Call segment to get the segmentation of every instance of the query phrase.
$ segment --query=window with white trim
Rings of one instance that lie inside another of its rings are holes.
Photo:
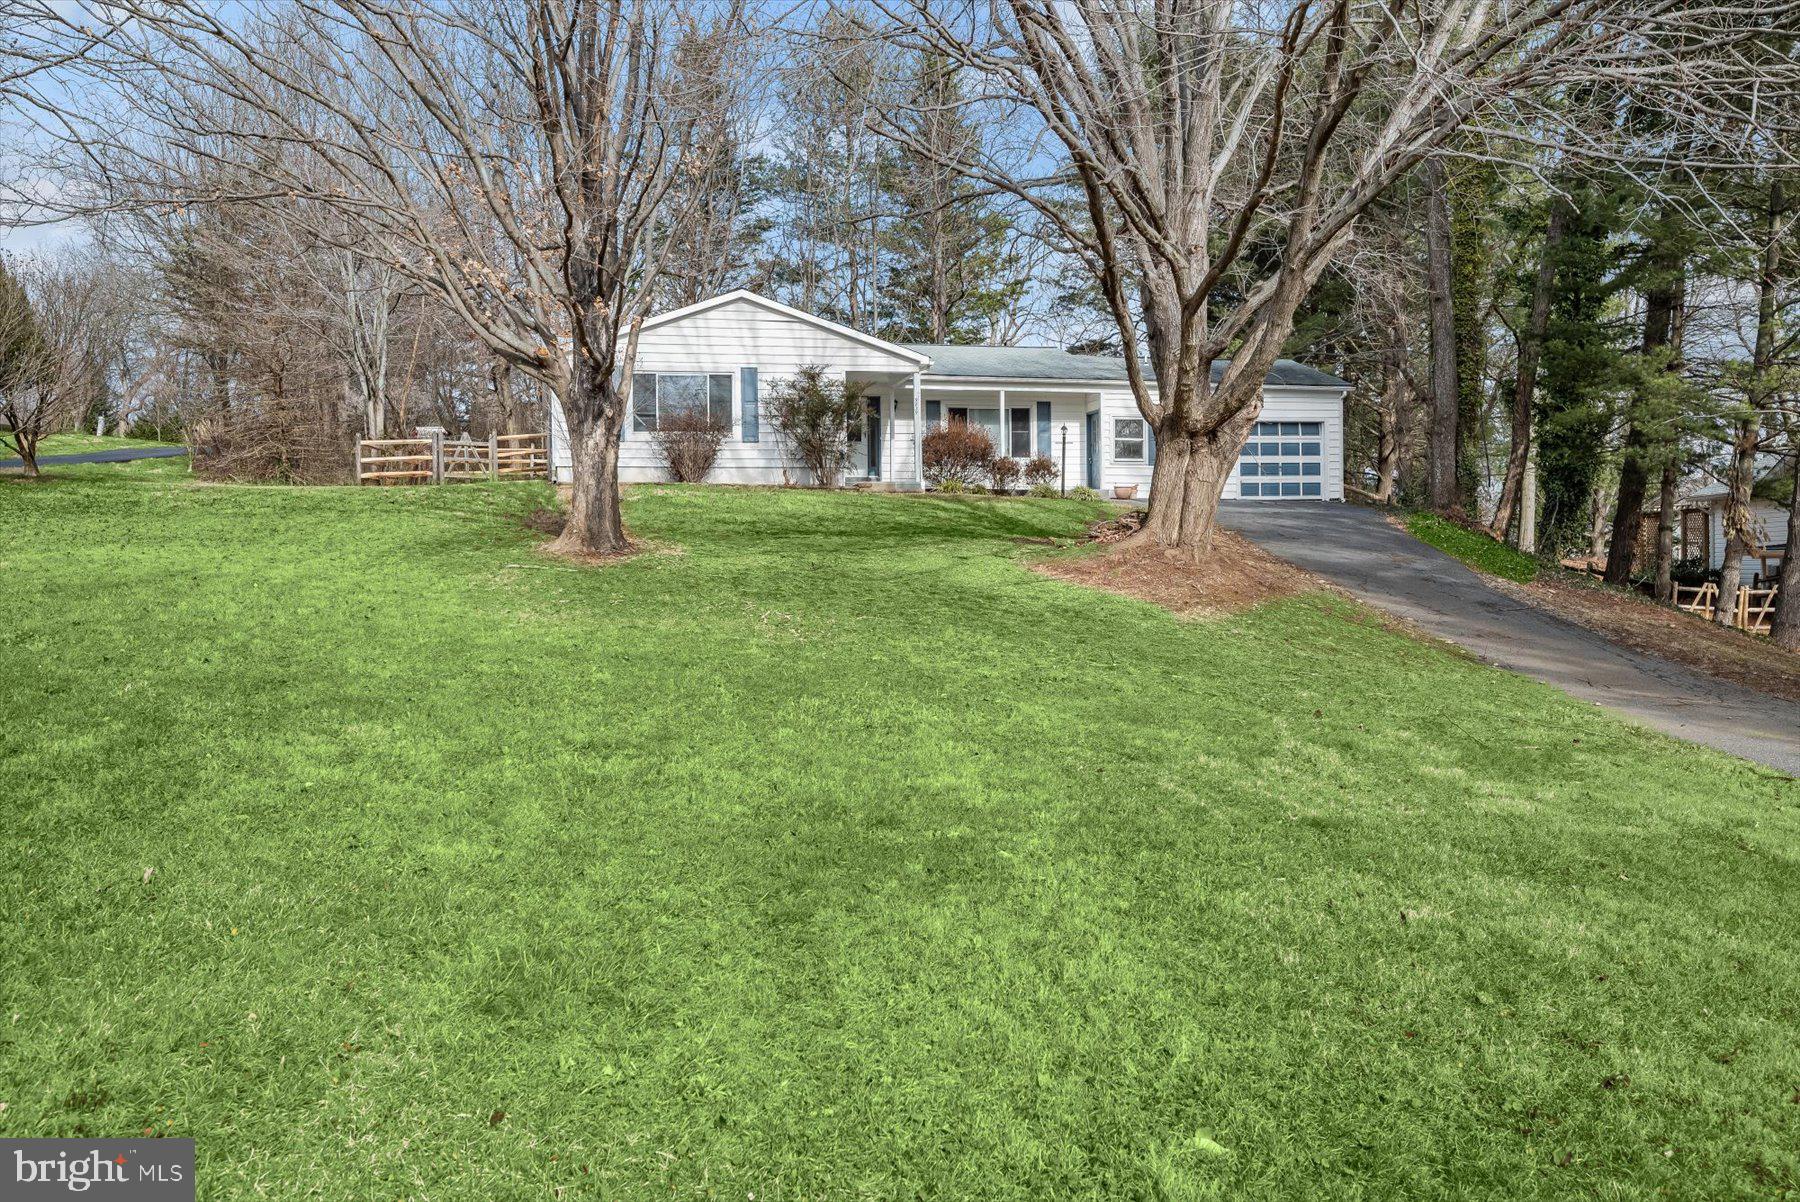
[[[1141,418],[1115,418],[1113,430],[1113,457],[1116,462],[1141,462],[1145,460],[1145,421]]]
[[[663,417],[683,413],[705,414],[715,424],[727,429],[732,425],[733,386],[731,374],[669,373],[635,373],[633,380],[633,429],[642,433],[659,429]]]
[[[1012,458],[1029,459],[1032,455],[1032,441],[1031,410],[1027,407],[1010,407],[1008,414],[1008,453]]]

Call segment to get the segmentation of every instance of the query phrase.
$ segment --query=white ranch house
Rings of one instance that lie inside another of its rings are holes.
[[[1129,389],[1123,360],[1051,349],[893,344],[746,291],[737,291],[646,320],[640,334],[633,388],[633,415],[624,432],[620,455],[621,477],[631,483],[666,479],[666,470],[651,437],[659,413],[671,407],[707,407],[732,426],[708,481],[729,484],[802,483],[809,479],[762,417],[759,396],[773,382],[811,364],[856,384],[868,401],[846,482],[882,482],[904,490],[923,487],[920,426],[964,420],[987,428],[999,452],[1021,460],[1044,454],[1057,463],[1063,484],[1104,490],[1134,485],[1147,494],[1155,450]],[[1296,362],[1281,360],[1266,378],[1264,411],[1223,494],[1228,498],[1339,501],[1343,500],[1343,402],[1347,382]],[[553,404],[550,435],[553,476],[561,483],[572,477],[562,409]]]

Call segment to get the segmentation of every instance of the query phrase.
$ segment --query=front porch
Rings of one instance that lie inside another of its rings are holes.
[[[1107,449],[1121,466],[1141,468],[1148,484],[1149,443],[1141,432],[1109,449],[1101,431],[1102,393],[1093,389],[1047,386],[1019,387],[940,380],[920,373],[886,375],[850,373],[846,380],[861,391],[868,406],[854,434],[846,484],[886,483],[903,490],[924,488],[923,446],[919,434],[923,414],[923,430],[954,422],[966,422],[988,432],[997,453],[1021,463],[1041,455],[1055,463],[1059,488],[1102,487]]]

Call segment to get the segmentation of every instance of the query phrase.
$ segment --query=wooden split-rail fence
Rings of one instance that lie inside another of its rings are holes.
[[[1771,586],[1764,588],[1739,587],[1733,602],[1732,625],[1751,633],[1767,634],[1771,628],[1778,588]],[[1675,585],[1674,600],[1678,608],[1713,620],[1718,609],[1720,590],[1716,583],[1709,582],[1696,586]]]
[[[538,433],[490,435],[486,441],[447,438],[439,431],[424,438],[359,440],[356,452],[356,477],[359,484],[416,484],[548,476],[550,470],[546,434]]]

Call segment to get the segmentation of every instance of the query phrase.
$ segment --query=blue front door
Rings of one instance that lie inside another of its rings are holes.
[[[868,476],[872,480],[882,479],[880,454],[881,436],[880,399],[872,397],[867,399],[866,431]]]
[[[1087,487],[1098,490],[1100,486],[1100,415],[1098,411],[1091,411],[1086,414],[1085,458]]]

